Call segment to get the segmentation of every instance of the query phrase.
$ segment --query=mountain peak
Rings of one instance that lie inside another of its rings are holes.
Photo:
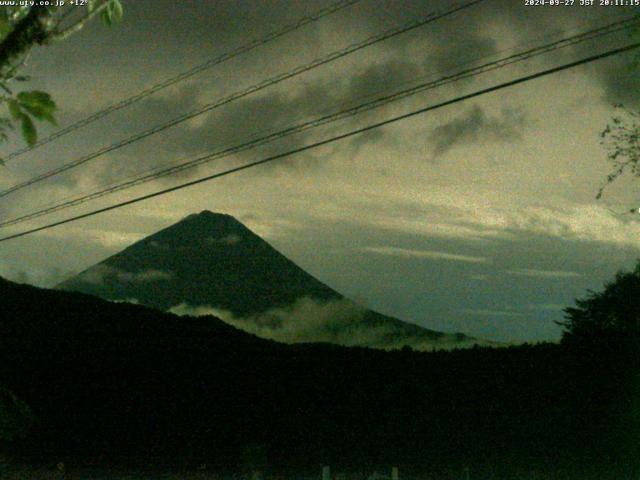
[[[236,219],[234,217],[228,214],[219,212],[214,212],[204,209],[206,210],[202,210],[199,214],[195,214],[196,216],[208,218],[232,218]]]
[[[228,237],[230,235],[246,238],[254,236],[248,228],[233,216],[225,213],[218,213],[204,210],[199,213],[190,214],[175,224],[147,238],[152,241],[166,240],[173,244],[184,242],[201,242]]]
[[[199,308],[226,312],[232,320],[239,321],[247,328],[256,328],[266,336],[279,335],[284,339],[320,340],[389,348],[404,344],[433,346],[438,343],[458,346],[467,339],[432,331],[362,308],[357,308],[355,304],[296,265],[231,215],[204,210],[190,215],[179,222],[141,240],[122,251],[61,284],[59,288],[84,292],[113,300],[134,299],[141,304],[166,311],[177,308]]]
[[[142,304],[164,310],[183,304],[213,306],[244,316],[261,313],[271,308],[285,307],[306,296],[321,300],[341,299],[340,295],[301,269],[231,215],[204,211],[190,215],[176,223],[139,241],[77,276],[62,283],[59,288],[80,291],[116,300],[134,298]]]
[[[240,223],[236,218],[228,214],[224,213],[217,212],[213,212],[209,210],[203,210],[200,212],[191,214],[185,217],[182,221],[189,220],[197,219],[201,220],[205,220],[232,221]]]

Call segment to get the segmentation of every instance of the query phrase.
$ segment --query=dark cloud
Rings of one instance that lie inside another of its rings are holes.
[[[287,124],[293,123],[305,116],[312,110],[312,102],[300,101],[296,98],[290,99],[281,93],[255,97],[249,97],[234,103],[227,108],[206,115],[199,126],[184,128],[179,143],[174,144],[175,150],[187,153],[191,153],[201,150],[207,150],[220,149],[226,146],[240,144],[243,140],[261,137],[270,133]]]
[[[627,6],[625,7],[599,6],[597,0],[593,6],[577,6],[562,8],[538,8],[524,6],[524,2],[509,0],[495,0],[489,5],[482,6],[470,16],[465,24],[467,28],[476,34],[476,42],[456,39],[457,35],[452,36],[447,48],[442,50],[444,65],[455,63],[455,59],[463,57],[478,58],[483,55],[491,55],[491,41],[501,39],[481,36],[483,31],[491,31],[491,27],[503,27],[507,25],[517,44],[529,47],[600,27],[640,13],[640,7]],[[622,103],[635,106],[640,105],[640,84],[637,67],[638,53],[629,53],[595,63],[585,68],[602,87],[605,100],[611,103]],[[554,52],[544,57],[544,63],[555,65],[639,40],[639,28],[633,32],[625,31],[603,37]],[[469,52],[465,52],[464,44],[469,44]],[[463,36],[470,34],[463,32]]]
[[[347,88],[343,91],[334,91],[332,96],[336,97],[338,104],[348,105],[368,99],[377,97],[382,93],[398,90],[403,86],[405,86],[421,74],[422,70],[418,64],[401,59],[392,58],[387,61],[369,66],[360,72],[357,72],[349,77],[347,84]]]
[[[483,35],[477,32],[463,32],[463,34],[456,37],[454,42],[439,44],[435,53],[430,56],[427,61],[427,68],[434,70],[434,73],[445,74],[459,71],[464,63],[484,59],[485,63],[489,57],[497,53],[497,43],[495,39]]]
[[[420,72],[420,66],[400,60],[391,59],[368,67],[344,80],[339,78],[331,80],[313,79],[306,82],[303,87],[289,92],[286,82],[280,90],[269,90],[234,101],[195,118],[193,123],[185,122],[155,135],[148,141],[139,142],[116,151],[111,162],[102,162],[100,177],[104,182],[110,182],[146,171],[151,168],[195,158],[204,152],[215,152],[259,138],[298,124],[352,107],[406,87]],[[118,126],[109,130],[111,136],[115,131],[122,139],[144,126],[158,125],[203,105],[198,103],[199,91],[198,86],[182,88],[175,96],[151,97],[141,102],[121,120]],[[324,138],[336,130],[331,126],[319,128],[320,134],[310,131],[287,136],[257,149],[259,153],[239,154],[240,158],[262,158],[301,147],[316,138]],[[355,119],[338,122],[340,131],[358,124],[372,115],[360,114]],[[382,137],[381,132],[358,138],[353,146],[358,149],[369,141],[379,141]],[[206,103],[215,103],[219,97],[206,99]],[[191,169],[185,175],[192,175],[198,169]]]
[[[357,155],[361,151],[363,147],[381,142],[384,139],[388,136],[388,132],[382,128],[378,128],[380,129],[371,130],[355,137],[351,140],[350,145],[352,149],[352,155]]]
[[[209,149],[227,145],[240,143],[245,139],[258,137],[293,125],[352,107],[373,100],[407,85],[419,72],[418,66],[408,62],[391,59],[391,60],[367,67],[362,71],[348,77],[348,81],[327,81],[319,80],[307,82],[301,91],[290,94],[283,92],[267,93],[261,96],[245,98],[206,116],[200,126],[188,129],[181,136],[180,142],[173,146],[184,152],[192,151],[197,148]],[[284,145],[288,150],[306,144],[309,134],[298,134],[287,141]]]
[[[616,58],[607,60],[600,68],[595,68],[596,76],[600,81],[604,88],[604,96],[605,100],[612,104],[623,104],[630,108],[636,108],[640,106],[640,85],[639,64],[640,58],[638,52],[632,52],[620,56]]]
[[[54,179],[60,186],[72,189],[89,175],[101,184],[128,177],[210,149],[217,149],[331,110],[365,101],[380,92],[394,90],[436,70],[446,69],[459,57],[489,54],[495,50],[495,42],[473,28],[459,29],[455,40],[451,41],[449,28],[437,23],[425,33],[438,50],[432,58],[411,60],[403,55],[403,48],[416,38],[401,36],[391,42],[384,42],[380,47],[393,53],[389,58],[375,56],[377,62],[330,81],[310,77],[303,92],[289,92],[285,83],[283,92],[269,92],[241,100],[200,118],[196,125],[180,125],[110,154],[108,162],[104,157],[91,162],[95,167],[70,172]],[[243,44],[332,2],[294,5],[287,1],[243,2],[182,2],[178,5],[164,0],[153,3],[142,1],[131,5],[115,36],[101,27],[92,24],[82,35],[84,43],[70,41],[71,49],[54,48],[70,71],[103,62],[111,66],[104,74],[124,73],[116,84],[128,85],[133,77],[127,58],[134,55],[140,63],[139,72],[145,71],[148,78],[139,78],[139,83],[146,86],[155,82],[163,70],[175,74],[184,64],[192,65]],[[238,76],[238,85],[254,83],[248,65],[255,62],[272,70],[282,59],[307,50],[318,41],[319,29],[344,24],[351,26],[345,30],[370,34],[425,15],[435,9],[447,6],[445,2],[414,2],[399,9],[391,2],[379,2],[380,8],[355,8],[327,18],[315,25],[260,49],[246,59],[232,62],[228,69],[216,69],[193,78],[190,85],[148,98],[85,131],[94,149],[74,148],[73,152],[90,151],[175,117],[214,97],[204,98],[202,94],[213,79]],[[311,136],[305,134],[291,137],[262,151],[265,156],[303,145]],[[108,37],[111,45],[109,58],[92,56],[91,52],[98,50]],[[99,92],[104,79],[100,78],[92,88]],[[39,67],[48,66],[47,59],[38,58]],[[164,58],[166,67],[159,68],[160,57]],[[296,37],[303,35],[305,42],[296,42]],[[356,141],[358,149],[364,140]],[[120,55],[126,48],[127,56]]]
[[[511,110],[505,110],[498,116],[493,117],[486,114],[484,110],[476,105],[465,114],[445,124],[434,128],[429,137],[433,145],[433,159],[437,159],[458,145],[471,143],[492,141],[507,142],[517,140],[521,137],[522,130],[524,126],[524,118],[521,114]]]
[[[69,189],[79,185],[81,179],[90,176],[99,184],[112,182],[210,150],[215,150],[332,110],[365,101],[380,92],[391,91],[410,84],[427,75],[441,74],[470,59],[496,54],[496,41],[483,28],[495,15],[494,9],[473,8],[380,44],[379,49],[389,55],[372,56],[375,60],[330,80],[313,77],[305,78],[305,88],[301,91],[291,90],[289,81],[276,91],[268,90],[233,103],[199,118],[196,124],[182,124],[110,154],[110,159],[100,158],[90,163],[98,165],[89,169],[83,168],[58,177],[54,181]],[[293,4],[283,0],[271,0],[259,3],[226,1],[216,2],[185,1],[178,4],[163,0],[155,3],[143,1],[128,6],[126,19],[115,35],[94,24],[82,36],[82,42],[70,41],[70,47],[63,50],[56,46],[54,54],[62,55],[66,69],[72,70],[102,63],[111,67],[105,73],[124,72],[116,81],[125,85],[133,79],[127,57],[136,57],[141,64],[136,66],[148,76],[137,83],[147,86],[163,76],[172,75],[185,65],[191,66],[275,29],[331,2]],[[225,68],[217,68],[193,78],[189,84],[146,99],[87,130],[84,138],[91,138],[91,147],[72,148],[72,152],[90,151],[169,120],[206,102],[215,101],[216,95],[203,95],[213,81],[236,78],[238,86],[255,83],[252,62],[269,69],[259,73],[261,78],[282,70],[281,59],[319,47],[319,29],[345,25],[345,39],[339,44],[348,44],[347,31],[360,32],[359,38],[426,15],[449,4],[442,1],[410,1],[398,8],[394,2],[375,0],[366,8],[359,6],[326,18],[318,24],[264,47]],[[260,151],[260,157],[296,148],[308,142],[312,135],[304,134],[290,137]],[[108,39],[111,43],[109,58],[91,56]],[[408,46],[419,44],[426,53],[423,57],[406,55]],[[505,6],[501,15],[519,16],[524,10]],[[375,135],[355,140],[356,152],[367,140],[380,141]],[[102,80],[99,76],[94,89],[99,93]],[[371,48],[355,56],[365,58]],[[39,58],[38,62],[47,65],[47,59]],[[158,63],[162,58],[165,64],[161,69]],[[302,34],[304,42],[295,41]]]

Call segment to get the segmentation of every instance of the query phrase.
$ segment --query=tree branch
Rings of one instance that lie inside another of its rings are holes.
[[[35,44],[43,44],[48,38],[50,34],[46,26],[46,20],[51,16],[52,12],[51,7],[37,6],[33,6],[27,15],[17,23],[15,27],[5,38],[0,44],[0,72],[17,57],[25,53]]]
[[[79,30],[83,28],[84,24],[102,11],[108,4],[110,0],[103,0],[98,3],[98,5],[71,25],[67,26],[63,30],[59,30],[52,32],[52,38],[55,40],[62,40],[66,38]]]

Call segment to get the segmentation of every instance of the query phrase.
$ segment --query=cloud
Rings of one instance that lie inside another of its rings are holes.
[[[122,299],[118,299],[108,300],[111,301],[114,303],[125,303],[129,304],[140,305],[141,304],[139,300],[135,298],[126,298]]]
[[[417,64],[404,60],[396,60],[392,58],[370,66],[359,72],[351,75],[344,91],[334,91],[333,95],[337,100],[336,104],[349,105],[355,104],[356,102],[378,97],[381,92],[399,89],[399,85],[405,85],[409,82],[414,80],[421,73],[421,69]]]
[[[517,269],[515,270],[507,270],[506,273],[511,275],[531,277],[540,278],[575,278],[583,276],[576,272],[567,271],[551,270],[525,269]]]
[[[517,317],[524,316],[524,314],[520,312],[509,310],[504,310],[482,309],[462,309],[461,312],[472,315],[487,316],[495,317],[498,316],[513,317]]]
[[[484,281],[488,280],[491,276],[487,274],[472,274],[467,276],[472,280],[479,281]]]
[[[496,141],[501,142],[507,142],[520,139],[524,123],[524,117],[512,110],[503,110],[500,115],[492,117],[487,115],[482,108],[476,105],[469,110],[466,114],[447,123],[434,128],[428,138],[433,144],[433,159],[437,159],[455,147],[460,145],[478,142]]]
[[[475,340],[462,341],[455,335],[444,335],[435,339],[414,338],[404,335],[393,325],[374,325],[367,322],[365,316],[367,312],[366,308],[346,299],[330,301],[320,301],[304,296],[289,306],[271,309],[261,314],[247,317],[237,317],[228,311],[209,306],[192,306],[185,304],[179,304],[168,310],[178,315],[201,316],[212,315],[238,328],[261,337],[285,343],[327,342],[348,346],[368,346],[389,349],[400,348],[406,345],[419,350],[429,350],[435,348],[459,348],[483,342]]]
[[[512,212],[505,212],[502,217],[506,227],[519,230],[545,234],[571,240],[591,241],[601,243],[640,247],[640,223],[633,220],[628,221],[617,217],[605,208],[599,205],[576,205],[571,207],[550,208],[548,207],[532,206]]]
[[[117,272],[117,276],[119,280],[127,282],[136,283],[141,283],[152,282],[162,280],[168,280],[173,278],[173,273],[167,272],[151,269],[140,272],[133,273],[125,272]]]
[[[318,118],[347,109],[397,90],[421,75],[422,69],[418,64],[389,58],[337,78],[313,78],[292,84],[288,82],[230,102],[151,137],[153,141],[136,143],[114,153],[110,161],[100,161],[100,180],[111,182],[159,167],[166,167],[194,159],[206,152],[219,152]],[[192,86],[180,89],[175,95],[144,99],[126,119],[118,124],[118,130],[109,132],[110,137],[125,138],[140,130],[140,125],[159,125],[188,111],[214,104],[245,89],[235,87],[224,95],[218,93],[206,96],[199,89]],[[269,143],[233,155],[234,158],[255,160],[302,147],[318,137],[323,138],[360,124],[366,119],[378,117],[382,108],[378,108],[369,113],[364,113],[316,128],[291,135],[276,137]],[[356,137],[349,143],[355,156],[363,146],[379,143],[388,137],[387,130],[379,129]],[[180,176],[190,177],[198,171],[198,166],[161,179],[170,183]],[[285,159],[273,164],[287,168],[311,162],[293,162]]]
[[[348,80],[319,78],[314,78],[292,88],[286,83],[280,90],[261,92],[256,95],[243,98],[226,105],[220,111],[215,110],[201,117],[197,123],[183,126],[181,135],[173,145],[176,150],[185,153],[191,153],[221,146],[238,144],[248,138],[255,138],[316,118],[346,109],[385,95],[418,76],[421,68],[413,63],[390,58],[369,66],[348,76]],[[268,147],[267,152],[273,153],[297,148],[305,144],[312,134],[308,132],[293,135],[273,143],[279,147]],[[382,129],[366,135],[360,136],[353,140],[352,145],[357,148],[380,141],[385,135]]]
[[[48,288],[59,283],[63,280],[74,275],[74,272],[67,270],[63,270],[56,266],[48,267],[44,265],[30,270],[31,271],[18,270],[10,268],[1,274],[8,279],[17,283],[28,284],[41,287]]]
[[[349,79],[336,82],[322,77],[323,68],[316,77],[304,77],[305,90],[299,91],[302,82],[284,83],[280,91],[270,90],[260,97],[235,102],[215,114],[204,115],[197,122],[170,129],[152,140],[127,147],[126,153],[114,154],[113,161],[98,162],[104,164],[101,179],[116,180],[164,162],[175,162],[175,153],[190,154],[237,139],[275,125],[285,125],[333,105],[345,105],[381,89],[388,89],[428,74],[439,73],[452,68],[453,62],[494,55],[505,40],[495,25],[518,25],[508,30],[511,36],[530,41],[529,33],[539,35],[557,31],[561,26],[572,27],[581,22],[585,24],[591,16],[611,16],[618,9],[584,9],[578,13],[569,9],[554,12],[530,11],[520,4],[499,3],[499,7],[472,9],[473,15],[456,15],[409,35],[354,56],[348,62],[338,62],[332,78]],[[75,106],[74,102],[85,102],[93,112],[95,91],[111,101],[134,88],[126,83],[132,77],[140,80],[140,63],[146,66],[141,84],[152,84],[170,73],[157,67],[164,65],[195,65],[214,50],[218,53],[246,43],[246,32],[259,33],[291,20],[304,12],[304,7],[268,2],[263,5],[235,5],[231,8],[223,3],[214,6],[191,5],[188,13],[167,6],[165,13],[156,8],[144,8],[152,3],[140,0],[132,9],[144,21],[130,23],[122,32],[123,38],[113,38],[103,32],[94,38],[84,35],[54,52],[65,60],[54,65],[43,54],[39,60],[57,74],[46,77],[72,78],[80,69],[86,75],[89,71],[104,88],[97,86],[92,94],[74,95],[79,98],[64,108],[64,112]],[[223,87],[242,88],[247,81],[273,73],[274,68],[257,69],[253,65],[275,67],[276,72],[290,68],[284,61],[291,56],[296,64],[304,63],[299,55],[282,55],[281,47],[261,49],[245,61],[214,69],[207,78],[195,77],[192,84],[150,97],[127,109],[127,113],[90,132],[91,147],[140,131],[142,126],[151,126],[202,105],[222,94],[207,97],[208,92],[229,92]],[[387,28],[395,21],[406,21],[421,17],[446,3],[403,1],[403,8],[385,7],[385,15],[374,13],[377,9],[357,9],[357,15],[334,15],[325,19],[314,29],[305,29],[304,41],[309,50],[321,48],[322,32],[337,37],[336,46],[347,44],[355,38],[337,33],[352,32],[364,36]],[[96,50],[108,55],[119,68],[99,75],[91,67]],[[116,54],[117,47],[102,50],[101,45],[133,45],[137,61],[126,62]],[[123,75],[122,83],[110,81],[107,76],[120,76],[121,66],[128,65],[137,75]],[[613,81],[620,76],[609,73],[608,63],[597,71],[603,72],[603,81]],[[434,158],[452,148],[445,139],[437,145]],[[484,121],[504,127],[505,118],[485,116]],[[151,35],[155,40],[151,46],[132,41]],[[280,146],[294,146],[304,142],[304,135]],[[282,40],[300,45],[300,35]],[[638,92],[640,89],[621,86],[619,92]],[[368,144],[381,140],[374,135],[363,140]],[[458,142],[470,142],[468,130]],[[406,51],[408,44],[414,45],[417,53]],[[64,155],[76,150],[75,145],[65,150]],[[116,92],[106,86],[118,83]],[[274,25],[260,20],[273,19]],[[91,49],[86,47],[86,41],[91,40]],[[179,35],[179,43],[171,35]],[[89,177],[78,169],[77,174]]]
[[[70,227],[65,231],[52,229],[43,233],[48,237],[64,240],[68,238],[70,234],[82,238],[85,242],[89,242],[108,249],[116,248],[120,249],[130,245],[144,238],[145,234],[138,231],[128,231],[121,229],[111,227],[103,228],[94,228],[78,226],[75,225]]]
[[[233,245],[238,243],[242,240],[241,237],[235,234],[231,234],[220,238],[208,237],[205,242],[210,245]]]
[[[459,254],[455,254],[444,252],[428,250],[418,250],[395,247],[365,247],[363,251],[376,254],[390,256],[396,256],[406,258],[414,258],[438,260],[456,261],[474,263],[490,263],[490,258],[473,256]]]
[[[152,269],[136,272],[129,272],[105,265],[98,265],[80,274],[79,281],[94,285],[103,285],[110,279],[114,279],[117,281],[131,283],[145,283],[173,279],[173,273]]]
[[[464,31],[464,29],[454,42],[449,42],[443,41],[434,53],[428,57],[427,65],[433,68],[441,74],[449,74],[453,71],[457,71],[461,69],[461,61],[467,60],[472,60],[485,59],[493,54],[497,53],[497,43],[495,39],[489,37],[470,30]]]
[[[527,305],[527,309],[538,311],[546,311],[555,312],[564,310],[566,307],[566,305],[550,303],[541,303],[539,304],[531,304]]]
[[[348,300],[339,300],[324,302],[318,301],[304,296],[288,307],[284,307],[271,309],[261,314],[247,317],[236,317],[231,312],[208,306],[190,306],[182,303],[168,310],[174,314],[198,316],[213,315],[234,326],[259,336],[287,343],[314,342],[331,342],[349,345],[359,344],[363,341],[375,340],[380,333],[358,324],[363,320],[366,309]]]
[[[510,233],[502,227],[486,226],[477,223],[467,222],[463,223],[452,217],[447,221],[430,218],[415,219],[398,215],[391,217],[384,216],[372,217],[366,220],[366,223],[374,227],[411,234],[418,234],[433,237],[456,238],[461,238],[469,240],[484,241],[491,239],[502,239],[510,237]]]
[[[604,90],[604,100],[612,104],[623,104],[630,108],[637,108],[640,104],[640,79],[638,75],[638,61],[637,52],[632,52],[620,55],[608,60],[604,65],[596,65],[593,69],[596,74],[596,78],[601,84]],[[626,43],[631,43],[630,39],[626,39]],[[637,35],[635,41],[638,41]]]
[[[419,200],[403,201],[397,197],[393,209],[385,206],[392,201],[387,197],[368,197],[368,215],[361,217],[354,215],[352,221],[359,225],[426,237],[462,239],[477,242],[503,242],[516,239],[523,234],[535,234],[575,241],[592,242],[621,247],[640,248],[640,223],[634,216],[622,217],[614,214],[601,204],[573,204],[569,199],[549,205],[533,203],[500,193],[493,198],[482,192],[474,192],[472,187],[468,187],[466,195],[457,188],[443,188],[421,193]]]

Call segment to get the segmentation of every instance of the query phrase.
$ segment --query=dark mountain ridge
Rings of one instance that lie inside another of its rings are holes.
[[[0,384],[31,408],[37,421],[25,438],[10,446],[13,455],[33,461],[103,464],[208,465],[217,471],[247,472],[248,467],[275,473],[317,471],[321,463],[331,464],[335,470],[365,471],[397,465],[404,472],[420,472],[422,478],[459,478],[465,467],[472,467],[475,479],[518,478],[535,471],[556,478],[606,479],[631,478],[638,473],[640,429],[636,415],[640,402],[634,391],[640,360],[637,349],[618,344],[575,349],[559,345],[524,346],[499,349],[480,348],[429,353],[348,348],[324,344],[285,345],[248,335],[214,318],[180,317],[141,306],[113,303],[83,294],[39,289],[0,280]]]

